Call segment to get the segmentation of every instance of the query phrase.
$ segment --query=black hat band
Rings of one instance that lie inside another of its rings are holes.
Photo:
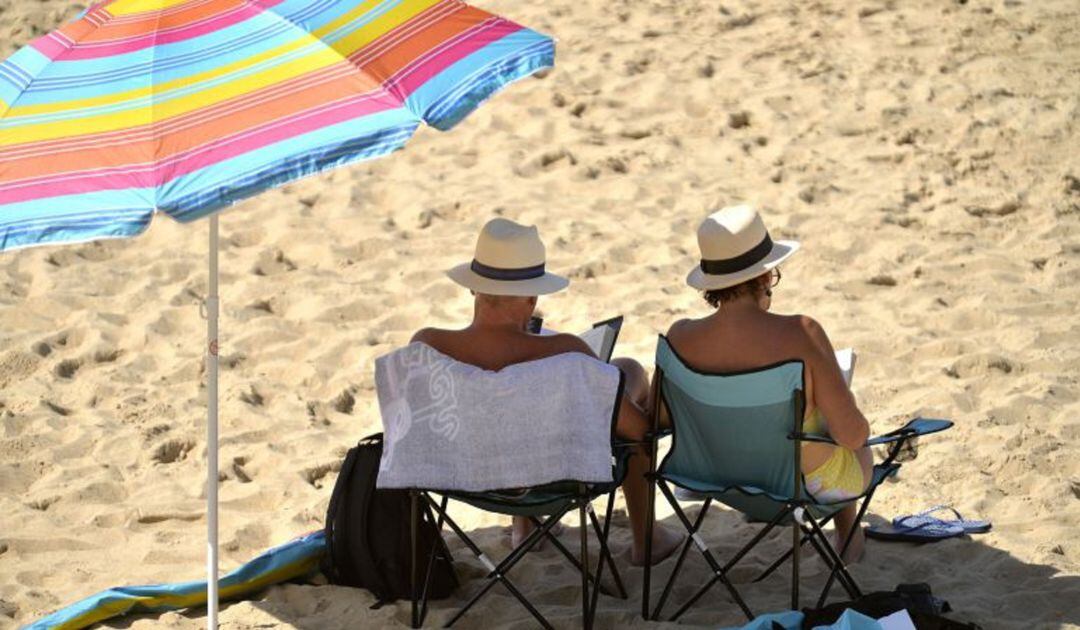
[[[509,269],[491,267],[483,264],[474,259],[470,266],[471,270],[479,276],[493,280],[502,281],[519,281],[533,279],[541,277],[545,275],[545,264],[541,264],[533,267]]]
[[[765,237],[759,244],[742,254],[733,258],[710,260],[701,259],[700,266],[703,272],[710,275],[723,275],[736,273],[751,267],[767,257],[773,248],[773,242],[767,232]]]

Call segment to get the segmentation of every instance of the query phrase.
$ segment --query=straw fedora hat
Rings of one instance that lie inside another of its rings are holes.
[[[546,271],[545,247],[535,226],[525,226],[503,218],[494,218],[484,225],[478,238],[473,260],[448,270],[447,275],[455,282],[464,287],[481,294],[510,296],[535,296],[553,293],[566,288],[570,280]]]
[[[748,205],[738,205],[724,208],[708,216],[700,226],[697,234],[702,260],[688,275],[687,284],[696,289],[704,291],[728,288],[761,275],[780,265],[801,247],[797,241],[773,241],[756,209]]]

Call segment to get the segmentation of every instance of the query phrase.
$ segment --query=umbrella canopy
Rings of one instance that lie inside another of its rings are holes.
[[[36,245],[132,236],[143,232],[158,210],[184,223],[210,214],[207,367],[207,573],[208,627],[217,625],[218,575],[217,543],[218,227],[216,211],[266,189],[343,164],[382,155],[402,147],[422,122],[443,130],[451,128],[500,87],[554,63],[552,39],[456,0],[105,0],[63,28],[37,40],[0,64],[0,251]]]
[[[422,121],[441,130],[450,128],[499,87],[554,63],[552,39],[455,0],[111,0],[93,6],[79,19],[25,47],[0,64],[0,250],[41,244],[130,236],[143,232],[157,210],[186,223],[268,188],[348,162],[375,157],[402,147]]]

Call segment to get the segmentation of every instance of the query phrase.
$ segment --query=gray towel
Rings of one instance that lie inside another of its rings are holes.
[[[377,486],[381,488],[414,488],[467,491],[482,491],[533,486],[556,481],[611,482],[611,427],[620,377],[618,369],[580,353],[569,353],[509,366],[495,373],[455,360],[422,343],[415,343],[376,359],[376,384],[385,437]]]

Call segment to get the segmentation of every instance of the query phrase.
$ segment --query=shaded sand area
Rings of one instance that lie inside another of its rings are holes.
[[[919,548],[873,542],[855,574],[870,590],[926,580],[964,617],[992,628],[1080,626],[1080,203],[1080,6],[1073,0],[647,1],[555,0],[539,3],[488,0],[479,4],[559,37],[559,68],[503,93],[449,135],[425,130],[400,154],[298,183],[243,204],[223,216],[221,537],[224,569],[305,531],[319,528],[343,450],[378,426],[371,360],[406,341],[420,325],[464,323],[472,304],[440,271],[469,256],[477,228],[496,213],[541,226],[553,269],[574,279],[570,292],[540,302],[549,325],[572,331],[619,312],[628,316],[619,351],[650,365],[656,334],[676,318],[703,313],[706,305],[681,282],[694,260],[694,227],[712,205],[750,199],[762,207],[775,235],[801,239],[805,249],[785,267],[774,308],[817,316],[838,346],[856,346],[861,356],[853,388],[877,431],[889,430],[913,414],[955,418],[956,429],[924,442],[919,458],[878,494],[871,521],[943,503],[995,522],[992,534]],[[19,625],[108,586],[199,578],[204,554],[205,389],[201,388],[204,329],[198,306],[206,291],[206,223],[183,227],[161,219],[140,239],[24,251],[0,257],[0,627]],[[345,628],[393,626],[408,620],[404,604],[371,611],[367,592],[295,584],[271,589],[260,600],[228,606],[221,615],[228,628]],[[561,626],[572,627],[579,609],[576,578],[555,551],[532,555],[512,575]],[[78,9],[58,0],[0,0],[0,55],[59,24]],[[629,529],[620,502],[612,542],[633,596],[630,602],[601,598],[601,628],[636,626],[641,571],[629,568]],[[498,588],[460,627],[531,627],[527,613]],[[723,557],[751,532],[733,512],[716,511],[704,537]],[[462,521],[497,556],[508,550],[507,519],[460,510]],[[745,590],[751,605],[762,611],[784,607],[788,580],[783,574]],[[739,622],[738,610],[718,594],[685,618],[687,626]],[[197,611],[118,622],[108,628],[199,627],[204,617]],[[452,601],[437,604],[430,622],[438,624],[471,592],[471,583]],[[748,561],[758,568],[789,539],[784,532]],[[707,574],[695,558],[677,601]],[[465,579],[481,576],[481,565],[468,559],[459,568]]]

